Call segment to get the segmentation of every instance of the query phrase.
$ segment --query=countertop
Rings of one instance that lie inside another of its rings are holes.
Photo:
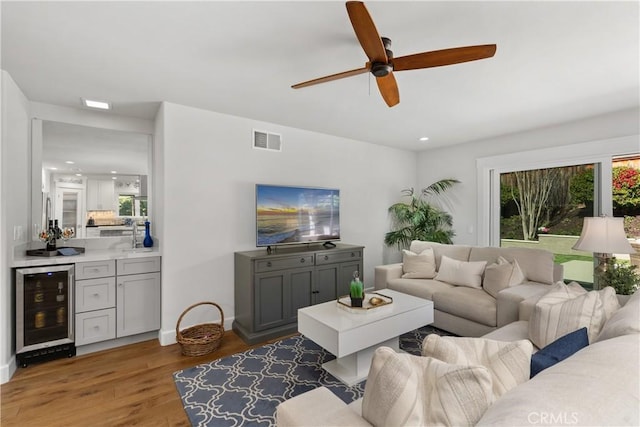
[[[42,257],[36,256],[16,255],[13,260],[12,267],[26,267],[50,265],[66,264],[83,262],[98,261],[109,259],[118,259],[137,258],[157,256],[161,256],[161,251],[156,247],[151,248],[121,249],[87,249],[85,253],[69,256]]]

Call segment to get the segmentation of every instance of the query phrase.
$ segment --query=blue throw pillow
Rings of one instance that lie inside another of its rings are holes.
[[[532,378],[541,371],[567,358],[579,350],[589,345],[587,332],[587,328],[583,327],[560,338],[545,347],[532,355],[531,362],[531,369],[530,378]]]

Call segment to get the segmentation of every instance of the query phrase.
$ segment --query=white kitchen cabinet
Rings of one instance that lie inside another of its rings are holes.
[[[115,261],[111,260],[90,262],[76,263],[75,302],[75,317],[76,345],[80,346],[116,338],[116,294]]]
[[[156,330],[160,328],[160,306],[161,294],[160,257],[147,257],[149,258],[119,259],[116,266],[117,275],[116,280],[117,284],[116,297],[116,334],[117,338]]]
[[[87,182],[87,211],[104,210],[116,210],[115,206],[115,189],[113,180],[101,180],[89,179]]]

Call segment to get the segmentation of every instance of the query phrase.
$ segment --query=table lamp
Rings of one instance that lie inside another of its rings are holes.
[[[581,234],[573,249],[594,253],[594,257],[598,260],[597,264],[594,268],[594,289],[600,289],[608,285],[599,283],[602,276],[607,270],[609,262],[613,254],[629,254],[635,252],[628,240],[624,231],[623,218],[600,216],[602,217],[585,217]]]

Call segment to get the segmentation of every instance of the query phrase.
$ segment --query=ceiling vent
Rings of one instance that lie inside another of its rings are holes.
[[[253,130],[253,148],[274,151],[281,151],[282,147],[281,136],[282,135],[263,131]]]

